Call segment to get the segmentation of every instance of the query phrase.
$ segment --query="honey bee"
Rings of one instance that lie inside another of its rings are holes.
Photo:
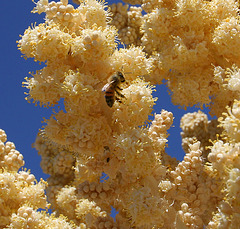
[[[123,90],[118,86],[123,82],[125,82],[125,79],[122,72],[117,71],[116,74],[112,75],[109,79],[107,84],[102,88],[102,91],[105,92],[105,98],[106,102],[109,107],[112,107],[115,101],[116,100],[120,102],[121,102],[120,97],[119,99],[116,95],[115,97],[115,91],[117,95],[123,98],[126,97],[120,93],[119,90]]]

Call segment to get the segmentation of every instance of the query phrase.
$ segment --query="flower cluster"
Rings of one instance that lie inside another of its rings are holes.
[[[52,228],[56,227],[59,228],[63,225],[63,228],[74,228],[75,225],[66,221],[65,217],[60,217],[56,218],[54,215],[50,215],[39,209],[48,209],[49,205],[47,201],[47,197],[45,194],[46,182],[42,180],[39,182],[36,181],[35,176],[28,171],[24,170],[18,170],[24,165],[23,156],[15,148],[14,143],[10,142],[7,142],[7,136],[4,131],[0,129],[1,160],[0,169],[0,228],[12,228],[16,229],[27,228]]]
[[[112,24],[116,26],[119,31],[119,36],[124,43],[129,44],[133,44],[144,47],[144,51],[148,53],[154,64],[150,78],[152,83],[160,84],[164,80],[168,81],[168,86],[172,93],[172,102],[177,105],[184,107],[196,105],[200,107],[204,105],[209,105],[211,109],[211,114],[220,116],[226,106],[236,98],[239,98],[238,85],[233,86],[237,79],[240,53],[238,48],[240,39],[238,9],[238,1],[234,0],[227,1],[221,0],[207,1],[203,0],[197,1],[164,0],[158,1],[148,0],[144,0],[139,2],[132,2],[129,4],[141,4],[137,8],[132,6],[127,11],[128,5],[117,4],[112,6],[113,19]],[[225,73],[229,73],[229,69],[234,64],[235,71],[231,72],[228,87],[224,87],[225,81],[228,77]],[[141,10],[146,12],[141,16]],[[220,76],[223,81],[218,81]]]
[[[36,210],[48,206],[44,192],[45,182],[36,182],[33,175],[25,171],[17,172],[24,163],[22,155],[16,150],[13,143],[7,143],[4,131],[0,131],[0,182],[1,202],[0,221],[4,227],[17,228],[31,227],[44,228],[46,224],[51,228],[184,228],[217,228],[221,225],[225,228],[237,228],[239,221],[239,178],[240,174],[239,143],[240,104],[239,99],[239,31],[238,2],[234,0],[193,1],[169,0],[131,0],[128,4],[141,4],[137,7],[120,4],[113,4],[108,8],[104,2],[95,0],[78,1],[79,6],[75,8],[65,0],[57,1],[39,0],[34,8],[33,13],[46,13],[45,22],[28,28],[18,42],[18,49],[27,57],[46,64],[44,68],[30,74],[23,85],[28,89],[27,100],[48,107],[61,104],[53,113],[50,118],[45,120],[34,145],[42,157],[41,165],[44,172],[50,175],[47,181],[46,194],[54,212],[51,216]],[[173,103],[184,107],[209,105],[211,114],[218,116],[218,120],[208,120],[207,115],[200,111],[184,115],[181,121],[183,147],[186,154],[183,161],[179,162],[166,153],[168,131],[173,124],[174,114],[165,110],[155,115],[153,121],[148,120],[157,99],[153,97],[154,84],[160,84],[164,79],[171,91]],[[111,206],[118,210],[115,222],[111,216]],[[118,37],[126,44],[127,48],[118,48]],[[100,179],[103,173],[109,176],[103,183]],[[142,15],[143,10],[147,13]]]
[[[19,151],[17,151],[13,142],[6,141],[7,139],[7,137],[4,131],[0,129],[0,168],[5,169],[12,171],[17,171],[24,165],[23,156]],[[6,142],[5,144],[3,143]]]
[[[142,19],[142,9],[141,7],[137,7],[131,6],[127,12],[128,6],[129,5],[122,5],[122,3],[118,3],[116,4],[112,4],[110,7],[111,11],[114,15],[113,19],[111,23],[113,25],[118,29],[119,33],[119,37],[124,44],[128,45],[132,44],[136,45],[140,45],[141,43],[140,39],[141,37],[140,31],[140,27]],[[136,3],[130,3],[133,4],[138,4]]]
[[[219,126],[218,127],[219,123],[216,119],[208,120],[208,116],[199,110],[198,112],[190,113],[185,114],[182,118],[181,120],[180,127],[181,127],[183,132],[181,132],[182,140],[182,148],[184,149],[185,153],[187,153],[189,149],[189,144],[193,144],[194,142],[198,141],[202,142],[200,147],[203,154],[203,158],[206,159],[209,152],[209,147],[211,144],[210,140],[211,141],[215,140],[217,138],[217,134],[219,135],[222,131],[222,130]]]

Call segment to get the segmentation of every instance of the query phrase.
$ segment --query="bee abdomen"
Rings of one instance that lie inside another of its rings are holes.
[[[112,95],[105,95],[105,99],[108,106],[111,107],[113,106],[114,102],[114,96]]]

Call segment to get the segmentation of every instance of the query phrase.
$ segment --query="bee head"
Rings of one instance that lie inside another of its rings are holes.
[[[122,73],[123,72],[119,72],[118,70],[117,75],[119,78],[120,82],[125,82],[125,79]]]

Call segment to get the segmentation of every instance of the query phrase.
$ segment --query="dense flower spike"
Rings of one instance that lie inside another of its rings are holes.
[[[21,229],[24,228],[40,228],[44,229],[51,228],[63,228],[68,229],[73,228],[77,228],[77,227],[72,223],[67,222],[65,218],[61,216],[56,218],[56,217],[41,213],[37,211],[31,207],[26,205],[25,205],[18,209],[18,212],[13,214],[11,218],[11,224],[8,226],[11,228]],[[78,228],[83,229],[87,227],[83,224],[81,224]]]
[[[224,130],[224,135],[232,141],[236,142],[240,142],[240,101],[236,100],[234,100],[234,102],[232,106],[232,108],[228,107],[227,108],[228,113],[224,113],[222,114],[226,117],[225,118],[221,117],[219,118],[220,124],[220,126],[222,126]]]
[[[113,19],[111,22],[112,25],[116,26],[119,32],[119,37],[124,44],[128,45],[132,44],[137,45],[141,45],[140,38],[141,38],[140,29],[142,18],[142,8],[140,7],[135,7],[131,6],[127,12],[128,6],[129,5],[122,5],[122,3],[117,3],[119,4],[112,4],[110,7],[111,11],[113,14]]]
[[[113,23],[119,30],[119,36],[125,44],[132,44],[144,46],[144,49],[148,54],[152,54],[152,59],[155,63],[150,79],[152,83],[162,83],[163,79],[168,80],[168,86],[172,93],[172,99],[173,103],[184,107],[196,105],[201,107],[205,104],[209,105],[212,110],[211,114],[220,116],[228,102],[233,101],[231,94],[232,88],[225,94],[226,88],[221,88],[222,84],[216,87],[217,82],[214,73],[216,66],[225,69],[230,68],[229,64],[235,63],[237,68],[239,64],[239,53],[238,44],[239,40],[238,9],[238,1],[232,0],[227,2],[222,0],[207,1],[203,0],[194,1],[188,0],[187,1],[175,0],[147,1],[144,0],[140,3],[130,3],[133,4],[143,4],[138,8],[130,7],[126,13],[127,6],[117,5],[113,5]],[[230,94],[230,98],[225,99],[217,97],[224,93],[225,95]],[[143,17],[137,12],[141,12],[141,8],[147,13]],[[121,16],[123,24],[120,26],[117,22]],[[211,103],[211,97],[214,97],[214,103]],[[121,11],[122,7],[126,10]]]
[[[15,145],[11,142],[7,142],[7,136],[4,131],[0,128],[0,146],[1,150],[0,181],[0,227],[5,228],[10,225],[10,228],[22,228],[28,225],[36,225],[37,218],[44,217],[43,213],[39,211],[36,215],[31,215],[33,210],[35,213],[37,209],[42,208],[48,208],[48,204],[46,200],[46,196],[44,192],[46,186],[46,182],[42,181],[36,182],[35,176],[28,171],[18,171],[20,167],[24,165],[23,156],[15,149]],[[15,219],[16,215],[20,213],[21,217],[20,221]],[[25,214],[23,210],[21,210],[28,207]],[[48,221],[49,216],[45,216]],[[26,221],[23,223],[23,218]]]
[[[185,114],[182,118],[181,120],[180,127],[182,128],[183,132],[181,132],[182,142],[182,146],[185,152],[188,153],[189,148],[189,144],[193,144],[194,142],[198,141],[202,142],[200,148],[203,153],[203,157],[205,161],[209,152],[210,141],[216,140],[216,136],[222,134],[222,130],[219,126],[218,128],[219,123],[217,120],[211,119],[213,120],[208,120],[208,116],[199,110],[198,112],[190,113]]]
[[[161,114],[155,114],[155,117],[149,129],[149,136],[152,140],[155,148],[156,148],[156,151],[164,151],[166,144],[168,135],[167,130],[170,129],[170,128],[173,123],[173,115],[172,113],[162,109]]]
[[[237,228],[239,224],[239,191],[240,161],[239,157],[240,127],[240,76],[239,64],[240,53],[238,48],[240,40],[239,27],[239,3],[235,0],[132,0],[126,2],[135,6],[124,5],[121,3],[113,4],[108,8],[104,1],[92,0],[74,0],[79,4],[76,8],[66,0],[54,1],[38,0],[33,13],[45,13],[45,22],[28,28],[18,42],[18,47],[25,57],[45,63],[45,67],[31,74],[22,85],[28,89],[27,100],[43,106],[54,106],[63,100],[64,104],[54,111],[50,118],[44,120],[44,125],[38,135],[34,146],[42,157],[41,165],[44,172],[50,175],[47,181],[46,193],[54,213],[50,216],[37,210],[48,206],[44,192],[46,182],[41,181],[37,183],[34,176],[25,170],[18,172],[19,168],[24,165],[23,157],[7,139],[4,131],[0,130],[0,227],[17,228],[110,228],[114,229],[145,228]],[[160,114],[155,114],[152,122],[148,119],[152,112],[157,98],[153,98],[154,84],[160,84],[165,81],[170,90],[173,103],[184,107],[209,105],[211,115],[216,115],[218,120],[208,120],[207,115],[200,111],[186,114],[181,118],[182,138],[182,145],[186,154],[180,163],[165,152],[168,140],[168,131],[173,124],[174,114],[163,109]],[[110,217],[112,205],[118,212],[115,221]],[[124,43],[124,48],[118,48],[118,38]],[[103,174],[109,178],[104,181]]]
[[[207,209],[207,205],[210,200],[210,188],[206,184],[206,178],[204,178],[204,168],[203,161],[201,155],[202,153],[200,149],[200,141],[193,144],[193,145],[189,144],[190,152],[186,154],[183,161],[179,163],[175,170],[171,172],[171,176],[173,177],[176,188],[176,205],[180,204],[181,208],[177,214],[180,221],[184,222],[185,225],[200,228],[203,226],[203,221],[202,217]]]

